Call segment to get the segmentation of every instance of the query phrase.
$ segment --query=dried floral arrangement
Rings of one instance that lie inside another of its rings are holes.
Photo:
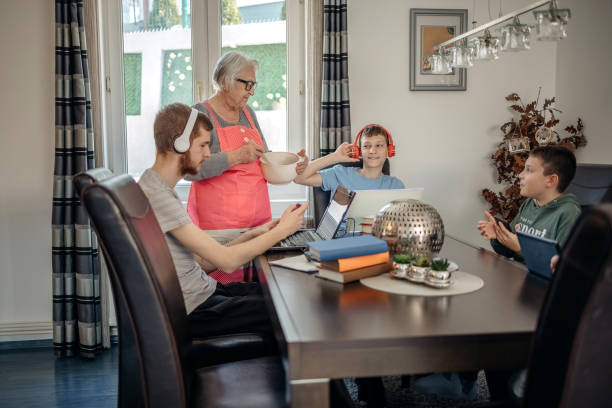
[[[482,190],[482,196],[490,205],[489,211],[494,215],[498,215],[509,222],[515,217],[524,199],[520,196],[519,175],[523,169],[530,149],[543,145],[561,145],[573,151],[580,147],[585,146],[587,142],[583,132],[583,121],[578,117],[576,125],[569,125],[564,130],[570,135],[563,138],[552,128],[560,122],[554,114],[562,112],[552,107],[556,98],[545,99],[541,109],[539,107],[540,89],[536,100],[525,105],[517,93],[512,93],[504,98],[513,105],[509,107],[520,115],[517,122],[514,118],[499,128],[504,135],[503,140],[491,157],[493,163],[497,170],[497,183],[502,185],[505,189],[497,193],[487,188]]]

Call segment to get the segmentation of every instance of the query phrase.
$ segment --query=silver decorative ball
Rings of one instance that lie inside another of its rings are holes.
[[[418,200],[408,199],[391,201],[378,211],[372,229],[372,235],[387,241],[391,255],[399,253],[415,256],[423,256],[430,261],[439,253],[443,245],[445,233],[443,221],[436,209],[430,205]]]

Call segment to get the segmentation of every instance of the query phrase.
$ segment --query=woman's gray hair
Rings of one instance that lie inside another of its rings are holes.
[[[212,78],[213,80],[213,85],[216,91],[224,90],[228,90],[236,78],[237,74],[243,69],[248,66],[250,66],[257,72],[259,65],[257,61],[247,57],[240,52],[232,51],[222,56],[217,62],[214,69]]]

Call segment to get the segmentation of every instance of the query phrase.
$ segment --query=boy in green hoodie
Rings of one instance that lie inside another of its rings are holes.
[[[485,210],[487,221],[479,221],[478,228],[483,236],[489,239],[494,250],[503,255],[522,261],[521,250],[517,236],[513,231],[520,231],[541,237],[552,239],[563,245],[567,239],[575,221],[580,213],[580,205],[573,194],[562,194],[576,174],[576,160],[574,154],[568,149],[558,146],[543,146],[532,150],[520,175],[520,194],[527,198],[520,207],[519,212],[510,224],[512,232]],[[459,399],[473,399],[476,395],[476,386],[477,372],[457,372],[432,374],[413,380],[412,389],[424,393],[432,393],[447,397]],[[519,399],[522,395],[521,387],[524,381],[524,370],[514,371],[486,371],[487,381],[493,399],[506,399],[511,396]]]
[[[576,173],[576,158],[570,150],[560,146],[543,146],[532,150],[520,175],[520,194],[527,198],[522,204],[517,215],[510,224],[512,229],[537,236],[555,240],[562,246],[567,239],[574,223],[580,214],[581,208],[574,194],[563,194]],[[523,262],[517,235],[511,231],[485,211],[487,221],[480,221],[477,226],[482,235],[491,240],[491,245],[496,252]],[[522,398],[526,371],[494,371],[486,370],[486,375],[492,400],[512,398],[517,399]]]
[[[567,239],[574,223],[580,214],[580,205],[576,198],[573,194],[562,194],[565,190],[575,175],[576,167],[576,160],[574,154],[566,148],[559,146],[542,146],[531,151],[523,171],[519,174],[521,196],[528,198],[522,204],[517,215],[510,224],[512,229],[536,236],[556,240],[561,247]],[[489,212],[485,211],[487,221],[479,221],[478,228],[483,236],[490,240],[491,245],[496,252],[519,261],[523,261],[517,235],[494,218]]]

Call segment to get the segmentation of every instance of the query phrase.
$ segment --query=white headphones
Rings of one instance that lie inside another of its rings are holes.
[[[182,154],[186,153],[189,149],[190,145],[190,135],[192,131],[195,124],[196,119],[198,115],[199,111],[191,107],[191,112],[182,134],[174,139],[173,146],[176,153]]]

